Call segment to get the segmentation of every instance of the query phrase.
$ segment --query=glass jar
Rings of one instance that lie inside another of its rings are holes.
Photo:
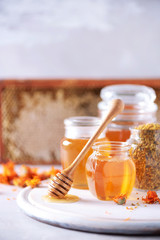
[[[156,96],[155,92],[152,88],[141,85],[125,84],[115,85],[108,86],[102,89],[100,94],[103,101],[98,104],[99,115],[102,119],[108,110],[108,105],[111,100],[115,98],[121,98],[125,104],[124,111],[115,118],[111,122],[106,129],[106,135],[109,140],[114,141],[126,141],[130,136],[130,128],[142,124],[152,122],[156,122],[156,118],[157,106],[154,102]]]
[[[133,188],[135,180],[135,166],[132,160],[128,155],[128,151],[130,147],[126,142],[116,142],[98,142],[93,145],[93,151],[92,155],[88,159],[86,165],[86,173],[88,184],[89,189],[94,196],[101,200],[111,200],[115,197],[121,194],[126,194],[126,196],[129,196]]]
[[[139,129],[132,129],[131,132],[131,136],[129,140],[128,141],[129,144],[133,144],[130,150],[130,155],[134,162],[136,167],[136,176],[135,187],[139,189],[148,190],[159,190],[160,188],[160,129],[156,130],[146,129],[137,130]]]
[[[94,133],[100,124],[101,121],[102,120],[96,117],[82,116],[80,117],[72,117],[64,120],[65,130],[65,136],[61,141],[60,151],[62,167],[63,169],[69,166],[74,160],[85,145],[89,139]],[[85,167],[87,159],[92,152],[92,148],[91,148],[80,163],[76,169],[74,175],[73,181],[73,185],[71,185],[75,188],[84,189],[88,189],[87,181],[85,173]],[[101,135],[100,138],[101,138],[105,135]]]

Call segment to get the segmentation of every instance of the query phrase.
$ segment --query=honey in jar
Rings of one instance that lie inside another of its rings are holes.
[[[101,200],[111,200],[115,197],[121,194],[126,194],[124,195],[129,196],[132,190],[134,185],[136,172],[134,163],[128,155],[129,145],[124,142],[115,142],[101,142],[93,144],[93,152],[87,161],[86,166],[86,173],[88,184],[89,189],[92,194],[96,197]]]
[[[96,117],[83,116],[81,117],[72,117],[64,120],[65,130],[65,136],[61,141],[61,159],[62,167],[63,169],[69,166],[74,160],[78,155],[89,139],[94,133],[100,124],[101,120],[100,119]],[[85,168],[86,162],[88,158],[92,153],[93,151],[91,147],[88,152],[82,160],[76,169],[74,173],[73,181],[73,185],[71,185],[75,188],[84,189],[88,189],[88,186],[85,172]],[[102,135],[99,137],[101,138],[104,136]]]
[[[108,104],[111,100],[115,98],[119,98],[123,100],[124,104],[125,104],[124,111],[120,114],[110,123],[106,129],[105,133],[108,140],[113,141],[120,141],[124,142],[124,141],[128,140],[131,134],[130,129],[138,125],[156,121],[157,106],[154,102],[156,96],[155,92],[152,88],[145,86],[141,85],[127,84],[123,84],[119,85],[114,85],[108,86],[102,89],[100,94],[103,101],[98,104],[99,115],[102,119],[106,114],[108,110]]]

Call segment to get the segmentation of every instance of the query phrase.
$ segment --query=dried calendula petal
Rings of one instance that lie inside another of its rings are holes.
[[[26,183],[27,178],[25,177],[17,177],[13,179],[13,185],[20,187],[26,187],[27,186]]]
[[[153,199],[158,198],[158,196],[156,192],[154,191],[148,191],[147,193],[147,197],[150,199],[155,198]]]
[[[0,182],[1,184],[5,184],[9,185],[10,183],[7,176],[5,176],[2,174],[0,174]]]
[[[160,199],[158,197],[157,193],[154,191],[148,191],[146,196],[144,199],[142,196],[142,199],[145,203],[152,204],[157,202],[160,203]]]
[[[134,210],[134,208],[132,207],[126,207],[127,210]]]
[[[26,180],[26,182],[25,182],[27,186],[30,186],[32,188],[39,186],[40,182],[41,184],[41,179],[40,178],[36,176],[35,178],[34,176],[34,178],[30,180]]]
[[[9,179],[7,180],[12,180],[13,178],[18,176],[18,175],[15,170],[14,167],[14,163],[11,161],[7,162],[6,164],[2,164],[3,170],[3,176],[7,177]]]
[[[114,197],[113,200],[115,202],[119,205],[124,205],[126,202],[126,195],[125,194],[121,194],[121,195]]]
[[[0,173],[0,183],[4,184],[13,185],[20,187],[26,187],[27,185],[32,187],[32,188],[37,186],[39,185],[41,180],[44,180],[49,178],[52,176],[57,175],[55,174],[61,170],[56,169],[53,167],[48,171],[43,171],[42,173],[38,173],[38,168],[35,168],[24,165],[21,166],[20,170],[20,174],[18,174],[15,170],[15,166],[13,162],[11,161],[1,165],[3,166],[3,171],[1,175]]]
[[[20,176],[23,177],[32,177],[32,172],[30,167],[25,165],[22,165],[20,169]]]

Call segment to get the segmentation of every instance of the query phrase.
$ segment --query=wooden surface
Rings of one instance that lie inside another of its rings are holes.
[[[136,79],[97,79],[99,78],[93,79],[73,79],[75,78],[68,79],[70,78],[62,79],[47,79],[43,78],[45,79],[18,79],[20,80],[12,79],[4,79],[6,80],[1,79],[0,81],[0,85],[1,87],[12,86],[16,86],[23,87],[21,86],[30,87],[44,87],[42,88],[49,87],[61,87],[65,88],[76,87],[99,88],[101,88],[108,85],[117,84],[139,84],[149,86],[155,88],[160,88],[160,78]]]

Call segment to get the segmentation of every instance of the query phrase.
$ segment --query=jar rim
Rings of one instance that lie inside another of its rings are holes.
[[[66,127],[69,126],[87,126],[85,127],[90,126],[99,126],[102,120],[100,118],[92,116],[72,116],[74,117],[70,117],[64,120],[64,124]]]
[[[93,150],[102,151],[109,151],[113,152],[118,151],[122,152],[127,151],[130,149],[131,146],[132,145],[127,142],[113,141],[97,141],[99,142],[95,142],[92,147]]]

